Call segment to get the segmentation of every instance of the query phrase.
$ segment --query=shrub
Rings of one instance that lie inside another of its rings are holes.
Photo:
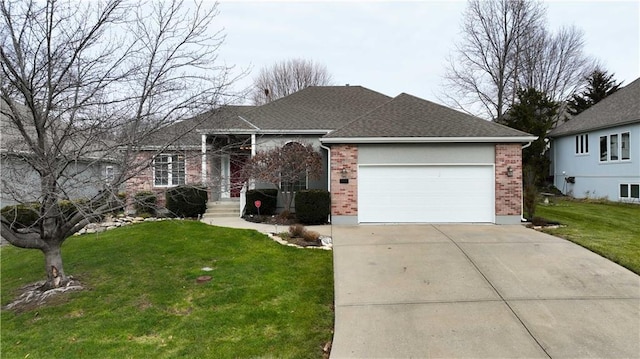
[[[523,198],[523,205],[525,213],[525,217],[529,220],[533,219],[535,215],[536,207],[537,206],[538,194],[535,182],[536,178],[536,174],[535,170],[532,166],[528,165],[524,167],[523,174],[524,189]]]
[[[255,206],[255,201],[260,199],[261,203],[260,210],[260,215],[271,215],[275,214],[277,207],[278,189],[254,189],[246,192],[246,199],[245,214],[258,214],[258,210]]]
[[[62,200],[58,202],[59,208],[64,218],[69,219],[73,216],[78,212],[78,208],[84,207],[85,209],[89,210],[89,201],[86,199],[78,199],[73,201],[69,200]]]
[[[289,227],[289,233],[291,236],[292,237],[298,237],[302,238],[304,235],[306,231],[305,227],[303,225],[299,224],[294,224]]]
[[[330,213],[331,203],[330,193],[325,190],[303,190],[296,193],[295,202],[296,217],[301,223],[310,224],[318,224],[326,222]]]
[[[157,197],[155,193],[151,191],[141,191],[136,193],[134,197],[134,206],[138,215],[147,214],[152,216],[156,216],[157,206]]]
[[[40,203],[34,203],[32,204],[20,204],[7,206],[3,207],[0,211],[6,220],[12,224],[12,228],[26,228],[32,226],[40,217]]]
[[[198,186],[177,186],[166,191],[166,208],[174,215],[180,217],[197,217],[202,214],[205,213],[208,196],[206,189]]]

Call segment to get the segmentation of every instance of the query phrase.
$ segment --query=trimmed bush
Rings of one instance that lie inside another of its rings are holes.
[[[296,217],[301,223],[308,224],[317,224],[326,223],[327,220],[330,213],[331,203],[330,193],[325,190],[303,190],[297,192],[295,198],[295,205]]]
[[[254,190],[250,190],[246,192],[246,199],[245,214],[252,215],[258,214],[258,210],[255,206],[255,200],[261,200],[260,215],[271,215],[275,214],[277,207],[278,189],[256,189]]]
[[[206,211],[208,196],[206,189],[199,186],[180,186],[166,190],[166,208],[174,215],[180,217],[197,217]]]
[[[136,193],[134,197],[134,206],[138,215],[145,214],[155,216],[157,211],[157,197],[155,193],[151,191],[141,191]]]
[[[2,216],[11,223],[13,228],[26,228],[32,226],[40,217],[39,211],[40,211],[40,203],[34,203],[32,204],[21,204],[6,206],[1,209]]]

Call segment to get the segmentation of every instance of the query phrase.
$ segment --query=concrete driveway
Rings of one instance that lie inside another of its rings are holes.
[[[333,226],[336,322],[331,358],[606,358],[640,358],[640,276],[573,243],[519,226],[471,225],[403,225],[373,226],[363,225],[345,227]]]

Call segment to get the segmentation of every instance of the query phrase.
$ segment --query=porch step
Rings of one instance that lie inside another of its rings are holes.
[[[223,201],[209,202],[207,204],[207,209],[202,218],[232,217],[240,217],[240,205],[239,200],[221,200]]]

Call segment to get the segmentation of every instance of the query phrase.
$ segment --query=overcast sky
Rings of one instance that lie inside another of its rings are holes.
[[[261,68],[285,59],[296,58],[310,59],[326,65],[336,84],[360,85],[393,97],[403,92],[440,103],[439,94],[444,90],[442,78],[445,71],[447,56],[454,50],[454,42],[461,38],[460,26],[466,1],[413,1],[409,2],[373,1],[330,1],[308,2],[270,1],[251,2],[243,1],[224,1],[219,6],[220,14],[217,19],[227,37],[220,53],[220,60],[239,69],[249,69],[249,75],[234,86],[238,89],[249,86]],[[554,30],[566,25],[574,25],[584,31],[586,54],[597,58],[607,71],[615,73],[615,78],[627,84],[640,76],[640,0],[630,1],[546,1],[549,29]]]

